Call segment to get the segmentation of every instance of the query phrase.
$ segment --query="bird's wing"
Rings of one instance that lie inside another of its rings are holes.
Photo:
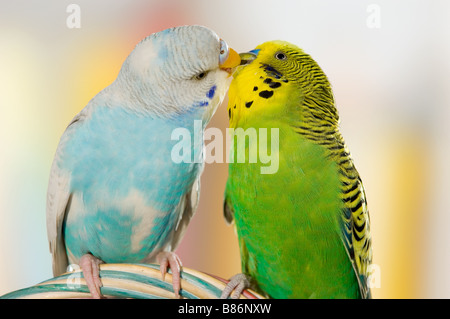
[[[361,294],[363,298],[370,298],[371,294],[368,281],[370,274],[370,267],[372,260],[372,243],[370,229],[370,220],[365,193],[362,181],[351,160],[349,158],[341,168],[341,176],[343,176],[342,189],[344,208],[342,211],[342,232],[344,245],[349,256],[356,274],[359,283]]]
[[[56,276],[65,272],[68,265],[68,259],[62,234],[62,227],[67,207],[70,203],[71,196],[69,187],[70,185],[70,172],[60,169],[62,162],[64,149],[66,144],[78,126],[82,124],[84,117],[84,112],[82,111],[71,121],[61,138],[51,168],[47,195],[46,218],[47,224],[47,232],[50,252],[52,255],[52,260],[53,274]]]
[[[179,220],[175,229],[173,237],[170,245],[172,250],[175,250],[179,243],[186,229],[198,206],[200,193],[200,176],[194,182],[191,189],[182,199],[180,203],[182,211]]]

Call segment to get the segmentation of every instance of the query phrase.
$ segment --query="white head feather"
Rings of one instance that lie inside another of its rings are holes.
[[[208,121],[214,113],[217,107],[223,99],[228,88],[231,78],[228,73],[220,68],[219,59],[221,48],[221,41],[215,33],[206,27],[198,26],[182,26],[169,29],[150,35],[139,43],[125,61],[115,82],[100,93],[101,97],[111,106],[119,106],[131,108],[134,112],[145,113],[157,117],[172,117],[189,111],[196,106],[204,109],[203,119]],[[212,86],[216,86],[214,97],[211,101],[205,96]],[[202,79],[196,78],[201,73],[206,73]],[[203,101],[209,101],[207,105],[201,106]]]

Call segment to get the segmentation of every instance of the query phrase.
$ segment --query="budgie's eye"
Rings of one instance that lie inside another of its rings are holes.
[[[207,72],[202,72],[198,74],[195,76],[195,79],[200,80],[204,78],[207,74]]]
[[[221,38],[220,43],[220,48],[219,63],[222,64],[226,61],[229,55],[229,49],[227,43],[223,40]]]
[[[287,57],[284,53],[280,52],[278,52],[275,54],[275,58],[279,60],[285,60]]]

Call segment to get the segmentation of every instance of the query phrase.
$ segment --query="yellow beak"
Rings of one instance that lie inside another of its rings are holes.
[[[240,65],[241,61],[241,59],[239,55],[236,51],[231,48],[229,48],[229,54],[227,59],[221,64],[220,65],[220,69],[221,69],[231,74],[232,73],[232,69]]]

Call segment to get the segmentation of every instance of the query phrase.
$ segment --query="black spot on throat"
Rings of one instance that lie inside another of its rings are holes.
[[[250,101],[250,102],[245,103],[246,108],[250,108],[253,102],[254,101]]]
[[[268,98],[272,97],[274,92],[269,90],[264,90],[265,91],[261,91],[259,94],[260,97],[268,99]]]
[[[281,83],[277,82],[275,82],[270,78],[266,78],[263,82],[263,83],[268,84],[270,88],[277,88],[281,86]]]
[[[274,89],[280,87],[281,85],[281,83],[277,82],[271,82],[270,84],[269,82],[269,87]]]

